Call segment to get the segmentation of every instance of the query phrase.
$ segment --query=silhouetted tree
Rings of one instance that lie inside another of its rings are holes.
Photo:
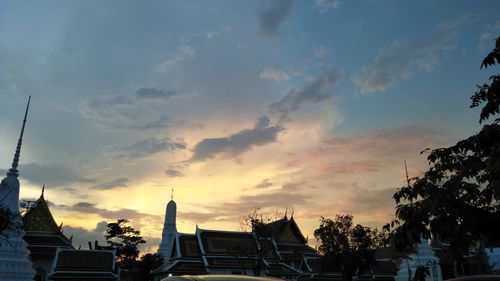
[[[163,261],[163,257],[161,255],[154,253],[156,254],[147,253],[141,257],[137,262],[136,260],[132,269],[132,276],[134,281],[144,281],[153,280],[153,275],[152,277],[151,271],[157,268],[162,265]]]
[[[357,271],[369,269],[375,262],[375,250],[380,240],[380,232],[359,224],[353,226],[353,215],[336,215],[335,219],[330,219],[321,217],[319,228],[314,231],[314,234],[319,243],[318,250],[322,255],[322,271],[331,272],[340,270],[345,276],[347,280],[351,280]]]
[[[409,252],[422,237],[426,239],[432,237],[450,243],[450,248],[455,258],[459,258],[466,254],[470,246],[479,241],[485,242],[499,239],[497,227],[500,223],[500,118],[483,126],[479,133],[461,141],[450,147],[431,150],[428,156],[430,167],[421,177],[415,177],[409,185],[399,189],[393,196],[397,204],[396,211],[397,219],[391,222],[393,240],[398,250]],[[471,98],[472,102],[471,108],[482,106],[479,122],[480,124],[499,113],[500,99],[500,75],[494,75],[489,78],[490,82],[477,86],[477,90]],[[500,36],[496,41],[496,46],[493,50],[483,61],[481,66],[486,68],[500,62]]]
[[[269,252],[274,250],[274,246],[273,241],[275,234],[272,227],[266,227],[266,225],[275,221],[270,218],[264,219],[264,215],[260,211],[259,209],[255,209],[253,213],[245,217],[243,221],[244,226],[250,227],[256,241],[257,245],[249,245],[248,252],[253,255],[257,258],[257,263],[254,268],[254,275],[259,276],[266,267],[265,259],[269,253]]]
[[[114,223],[108,223],[105,236],[107,243],[110,247],[116,248],[117,254],[117,263],[126,268],[131,267],[133,263],[137,258],[139,254],[138,246],[146,242],[140,234],[140,231],[134,229],[132,226],[128,225],[129,221],[125,219],[120,219]]]

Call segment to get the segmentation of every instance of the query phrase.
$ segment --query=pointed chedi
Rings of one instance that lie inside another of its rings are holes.
[[[162,235],[162,239],[158,251],[158,253],[162,255],[164,262],[168,262],[171,256],[174,239],[177,232],[176,225],[176,204],[173,198],[173,188],[171,198],[171,199],[167,205],[166,209],[165,220]]]
[[[11,223],[0,235],[4,236],[0,240],[0,280],[5,281],[32,281],[35,274],[32,264],[29,258],[30,253],[27,247],[27,243],[23,239],[22,221],[21,220],[18,207],[19,201],[20,184],[18,178],[19,173],[18,168],[23,136],[31,97],[30,95],[28,102],[19,139],[17,145],[13,161],[12,166],[7,173],[7,177],[2,180],[0,184],[0,205],[4,208],[8,209],[12,215]]]

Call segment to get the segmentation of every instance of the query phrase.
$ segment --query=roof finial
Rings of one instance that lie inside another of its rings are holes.
[[[44,199],[44,195],[45,183],[42,188],[42,192],[40,198],[43,199]]]
[[[171,200],[173,201],[174,188],[172,186],[171,193]]]
[[[20,154],[22,142],[23,132],[24,134],[25,125],[29,108],[29,107],[31,96],[29,96],[29,97],[24,118],[22,127],[19,139],[17,145],[15,154],[13,159],[12,166],[8,173],[8,175],[16,176],[17,178],[18,174],[18,170],[17,170]]]

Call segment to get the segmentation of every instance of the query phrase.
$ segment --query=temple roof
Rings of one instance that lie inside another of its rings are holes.
[[[205,230],[197,229],[197,235],[201,252],[205,255],[227,255],[232,256],[236,254],[243,254],[248,255],[257,252],[257,245],[254,237],[252,233],[248,232],[216,231],[218,230]]]
[[[176,237],[176,241],[174,242],[178,243],[181,256],[183,257],[194,258],[201,258],[201,253],[197,238],[195,235],[189,234],[184,234]]]
[[[115,250],[86,250],[64,249],[59,248],[54,263],[53,273],[51,274],[50,278],[54,279],[73,280],[78,280],[82,279],[89,280],[118,280],[118,276],[115,269]]]
[[[49,209],[47,202],[44,198],[44,189],[42,193],[39,199],[35,201],[35,206],[29,209],[24,215],[22,219],[23,221],[23,228],[25,232],[25,240],[27,240],[30,245],[36,241],[36,244],[44,244],[58,246],[64,246],[60,244],[71,247],[71,241],[62,233],[61,228],[57,224]],[[39,238],[35,239],[32,239],[34,236]],[[56,241],[50,237],[54,238],[57,237]]]
[[[293,217],[293,216],[289,219],[285,216],[284,218],[270,223],[266,224],[266,227],[271,228],[273,233],[275,233],[276,243],[290,243],[307,244],[307,239],[303,235]]]

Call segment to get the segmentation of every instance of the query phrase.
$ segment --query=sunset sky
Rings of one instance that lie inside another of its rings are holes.
[[[50,1],[0,1],[0,167],[2,175],[10,167],[28,96],[32,98],[20,162],[21,198],[38,198],[43,184],[57,223],[64,223],[65,234],[74,236],[75,246],[97,239],[103,241],[104,223],[127,217],[148,241],[148,250],[154,250],[159,245],[166,205],[174,188],[178,231],[193,233],[196,225],[208,229],[241,230],[240,219],[257,208],[269,213],[291,211],[304,233],[314,245],[313,230],[319,226],[319,218],[349,213],[362,225],[380,227],[393,218],[395,204],[391,194],[405,183],[404,159],[411,177],[426,171],[427,161],[420,151],[449,145],[478,131],[478,112],[468,108],[476,85],[486,82],[492,70],[480,69],[481,60],[488,53],[500,31],[500,1],[305,0],[261,1],[153,1]]]

